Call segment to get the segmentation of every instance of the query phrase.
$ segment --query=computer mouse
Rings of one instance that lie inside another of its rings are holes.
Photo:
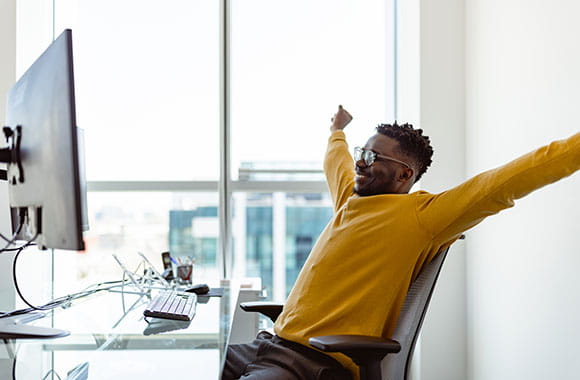
[[[198,295],[208,294],[206,293],[208,293],[210,289],[208,285],[201,283],[203,284],[198,284],[194,285],[191,287],[186,289],[185,292],[192,292]]]

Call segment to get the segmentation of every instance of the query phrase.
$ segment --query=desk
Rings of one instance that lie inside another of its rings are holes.
[[[128,380],[163,379],[219,379],[233,317],[233,307],[237,302],[238,290],[226,283],[222,297],[203,297],[199,299],[195,316],[190,323],[153,319],[162,324],[148,324],[143,318],[142,313],[148,302],[148,297],[118,292],[104,292],[79,300],[71,308],[56,310],[53,315],[33,322],[33,324],[62,328],[70,331],[70,335],[62,338],[43,340],[18,340],[0,344],[0,379],[11,379],[14,368],[16,380],[45,379],[67,379],[67,373],[78,366],[88,366],[88,380],[124,379]],[[172,331],[160,332],[167,329]]]

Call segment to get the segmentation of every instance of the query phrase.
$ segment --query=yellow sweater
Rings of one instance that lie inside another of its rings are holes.
[[[422,191],[407,194],[389,194],[363,197],[353,194],[354,166],[343,132],[338,130],[330,136],[324,167],[330,192],[334,203],[335,214],[320,236],[304,265],[280,315],[273,328],[280,337],[308,346],[309,337],[336,334],[361,334],[374,336],[391,337],[409,286],[424,265],[443,247],[450,245],[466,230],[481,222],[484,218],[514,205],[514,200],[522,197],[534,190],[571,174],[580,168],[580,134],[553,143],[521,157],[499,168],[485,172],[450,190],[435,195]],[[342,353],[332,355],[353,373],[354,378],[358,380],[358,367]]]

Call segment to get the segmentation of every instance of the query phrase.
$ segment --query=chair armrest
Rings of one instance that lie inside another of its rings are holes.
[[[401,349],[401,345],[397,341],[383,338],[360,335],[329,335],[323,336],[313,337],[309,339],[309,344],[318,349],[327,352],[340,352],[350,357],[355,363],[361,367],[361,375],[363,372],[363,367],[374,367],[374,370],[378,370],[380,376],[380,362],[388,353],[398,353]],[[364,378],[367,376],[360,376]]]
[[[280,303],[263,301],[257,301],[255,302],[245,302],[240,304],[240,306],[244,311],[249,312],[258,312],[270,318],[274,323],[281,312],[282,312],[284,304]]]

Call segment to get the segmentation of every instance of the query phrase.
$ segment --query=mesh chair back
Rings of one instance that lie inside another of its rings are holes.
[[[411,285],[408,292],[392,338],[401,344],[401,351],[397,354],[387,355],[382,362],[382,373],[383,379],[394,380],[406,380],[408,376],[412,355],[428,305],[441,269],[449,248],[442,250],[429,264],[428,263]]]

